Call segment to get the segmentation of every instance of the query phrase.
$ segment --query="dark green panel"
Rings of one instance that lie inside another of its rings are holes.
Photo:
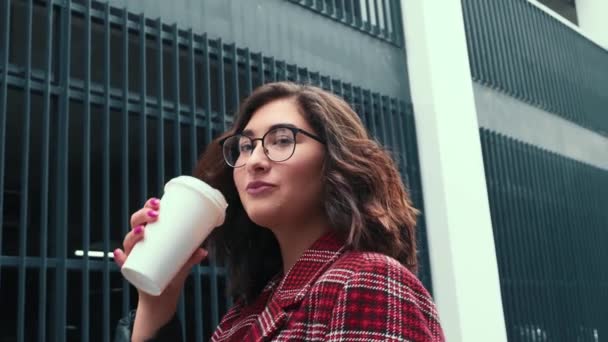
[[[603,336],[607,334],[608,316],[602,314],[607,304],[606,250],[605,245],[608,240],[608,233],[605,229],[608,219],[605,211],[608,195],[603,189],[608,181],[607,171],[541,149],[481,128],[482,148],[498,264],[504,313],[509,341],[601,341]]]
[[[608,96],[606,92],[608,88],[608,51],[589,40],[527,0],[510,0],[502,1],[480,0],[462,0],[462,4],[471,70],[473,80],[488,87],[502,91],[510,95],[603,135],[608,135]]]

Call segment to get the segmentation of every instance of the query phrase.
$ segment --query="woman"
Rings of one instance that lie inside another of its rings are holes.
[[[236,304],[226,313],[212,337],[212,341],[249,341],[272,340],[372,341],[377,340],[443,341],[443,335],[432,299],[414,274],[417,268],[415,229],[416,214],[393,161],[385,150],[369,137],[361,121],[345,101],[319,88],[282,82],[260,86],[242,105],[232,129],[210,145],[197,166],[196,176],[222,191],[229,204],[225,224],[216,229],[207,242],[211,253],[228,266],[231,293]],[[153,297],[140,292],[136,314],[120,323],[116,339],[132,337],[133,341],[174,339],[181,334],[175,315],[179,294],[190,269],[207,255],[207,251],[199,248],[161,296]],[[131,219],[132,230],[124,239],[124,250],[115,250],[115,261],[121,266],[132,246],[145,237],[145,225],[158,219],[159,200],[151,199]]]

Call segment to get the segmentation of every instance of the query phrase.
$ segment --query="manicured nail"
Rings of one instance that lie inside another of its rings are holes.
[[[135,234],[139,234],[141,233],[143,229],[142,226],[136,226],[138,227],[134,228],[134,232]]]
[[[147,215],[154,218],[158,216],[158,212],[154,210],[149,210],[147,214],[149,214]]]
[[[158,206],[160,202],[159,199],[154,198],[154,199],[151,200],[151,204],[155,206]]]

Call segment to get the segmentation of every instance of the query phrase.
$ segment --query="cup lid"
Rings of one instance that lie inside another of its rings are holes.
[[[208,198],[219,208],[225,210],[228,206],[224,196],[220,191],[212,187],[206,183],[199,179],[191,176],[182,175],[174,178],[169,181],[165,186],[165,190],[166,192],[166,187],[173,183],[178,183],[187,186],[192,189],[200,193]]]

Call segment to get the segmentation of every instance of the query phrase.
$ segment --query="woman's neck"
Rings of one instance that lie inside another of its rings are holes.
[[[274,228],[272,230],[279,244],[281,252],[283,264],[283,274],[285,275],[297,261],[300,257],[312,244],[329,231],[329,225],[325,218],[318,218],[302,224],[297,224],[286,227]]]

